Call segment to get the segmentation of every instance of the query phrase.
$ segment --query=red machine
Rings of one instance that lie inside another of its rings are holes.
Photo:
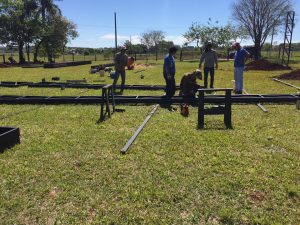
[[[133,57],[129,57],[128,60],[127,66],[128,70],[133,70],[134,68],[134,64],[133,66],[134,61],[135,61]]]

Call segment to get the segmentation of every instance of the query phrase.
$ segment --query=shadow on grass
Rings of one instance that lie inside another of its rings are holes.
[[[226,130],[231,131],[229,130],[234,130],[233,126],[232,125],[228,126],[225,125],[223,121],[222,122],[220,121],[208,121],[204,123],[204,127],[202,128],[198,128],[200,127],[196,126],[196,129],[200,131],[203,130],[203,131],[210,130],[224,130],[224,131]]]
[[[115,109],[114,113],[112,113],[110,117],[109,117],[107,112],[104,116],[104,118],[102,118],[100,117],[96,122],[96,124],[100,124],[100,123],[105,121],[111,118],[115,112],[117,112],[121,113],[125,112],[125,109]]]

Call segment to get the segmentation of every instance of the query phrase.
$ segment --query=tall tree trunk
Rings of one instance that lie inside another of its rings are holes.
[[[24,42],[23,41],[19,41],[18,44],[19,58],[19,64],[24,64],[25,62],[24,53],[23,52]]]
[[[183,51],[181,47],[180,56],[180,61],[183,61]]]
[[[46,39],[45,44],[45,46],[48,59],[48,62],[53,63],[52,53],[50,49],[48,41]]]
[[[26,45],[26,50],[28,63],[30,63],[30,47],[28,43]]]
[[[65,61],[64,52],[65,54],[65,45],[64,45],[62,50],[63,62]],[[95,62],[96,60],[96,53],[95,55]]]
[[[37,60],[38,54],[38,47],[35,47],[34,54],[34,63],[38,63],[38,58]]]
[[[254,45],[255,48],[254,59],[257,60],[260,58],[261,54],[261,48],[260,41],[255,41],[255,47]]]
[[[34,63],[38,63],[38,51],[40,47],[44,40],[43,38],[42,40],[35,45],[34,56]]]
[[[158,59],[158,49],[156,44],[155,44],[156,58],[156,62]]]

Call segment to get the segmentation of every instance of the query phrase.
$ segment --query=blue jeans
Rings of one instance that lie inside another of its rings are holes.
[[[113,88],[114,90],[116,89],[116,85],[120,75],[121,75],[121,92],[123,92],[125,83],[125,75],[126,75],[125,71],[117,72],[116,70],[113,84]]]
[[[214,85],[214,67],[204,67],[204,88],[207,88],[208,84],[208,75],[210,72],[210,88],[213,88],[214,87],[213,83]]]
[[[243,75],[244,67],[234,67],[234,73],[235,87],[235,91],[237,91],[242,92],[243,90]]]

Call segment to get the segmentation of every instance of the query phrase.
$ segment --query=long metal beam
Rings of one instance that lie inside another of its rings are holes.
[[[264,106],[259,103],[256,104],[263,112],[267,113],[268,111]],[[244,88],[243,90],[245,94],[249,95],[249,94]]]
[[[27,86],[31,84],[33,84],[33,82],[21,82],[5,81],[0,81],[0,86],[3,87],[14,87]]]
[[[58,82],[39,82],[35,83],[31,82],[23,82],[3,81],[5,82],[0,82],[0,86],[7,87],[14,87],[27,86],[33,88],[66,88],[83,89],[81,88],[88,89],[100,89],[106,85],[107,84],[85,84]],[[165,90],[165,86],[163,85],[125,85],[124,89],[141,90]],[[120,88],[120,85],[117,85],[117,88]],[[176,86],[177,91],[179,87],[180,86]]]
[[[297,89],[300,90],[300,87],[293,85],[284,81],[280,80],[276,78],[273,78],[274,81],[281,83],[286,85]]]
[[[157,104],[148,115],[141,125],[140,126],[136,131],[134,134],[125,145],[121,150],[120,152],[124,154],[128,151],[129,148],[135,140],[139,134],[145,126],[152,116],[156,111],[159,105]]]
[[[64,83],[55,83],[49,82],[51,83],[42,82],[40,83],[29,84],[28,87],[32,87],[43,88],[43,87],[48,88],[62,88],[60,87],[69,88],[77,88],[96,89],[100,89],[106,85],[107,84],[84,84]],[[126,85],[125,84],[124,89],[139,90],[165,90],[165,86],[163,85]],[[178,90],[179,89],[179,85],[175,88]],[[120,84],[115,87],[120,88]]]
[[[101,101],[101,96],[26,96],[6,95],[2,95],[0,98],[0,104],[100,104],[102,100]],[[269,103],[278,103],[282,104],[291,103],[295,103],[300,100],[300,94],[273,94],[269,95],[232,95],[232,104],[246,104]],[[186,103],[193,104],[197,105],[197,98],[183,98],[179,96],[174,96],[171,100],[160,96],[120,96],[116,95],[115,98],[115,104],[162,104],[173,103],[171,104]],[[204,98],[205,103],[215,103],[215,104],[224,102],[224,95],[209,95]]]

